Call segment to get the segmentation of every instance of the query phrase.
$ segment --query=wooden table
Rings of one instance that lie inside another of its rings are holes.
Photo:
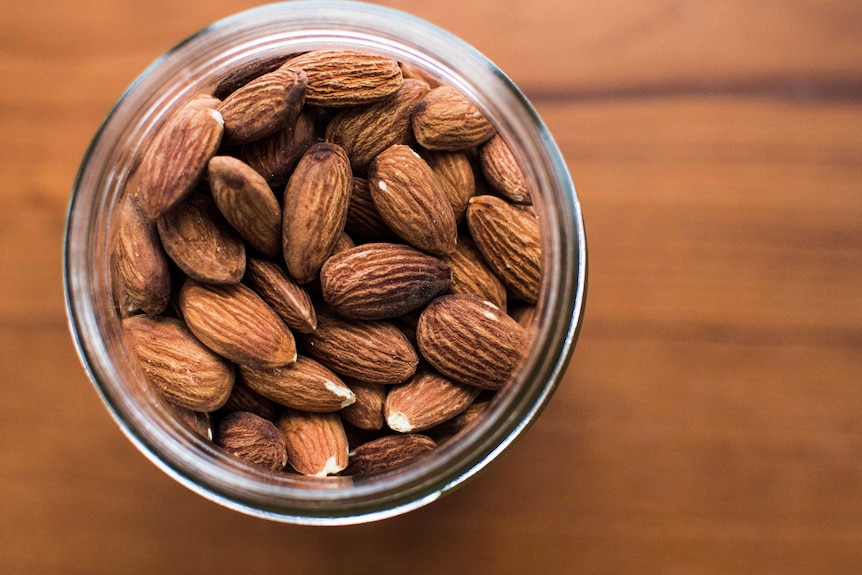
[[[531,98],[563,149],[583,204],[589,240],[591,279],[584,328],[564,383],[540,421],[489,472],[430,507],[384,522],[345,528],[310,528],[271,523],[226,510],[193,494],[156,469],[121,435],[84,375],[67,330],[62,292],[61,259],[65,210],[78,163],[102,119],[124,88],[164,50],[208,23],[253,4],[236,0],[165,2],[0,0],[0,195],[0,383],[0,562],[2,573],[459,573],[762,574],[862,572],[862,28],[862,4],[851,0],[621,2],[515,1],[386,2],[452,30],[498,63]]]

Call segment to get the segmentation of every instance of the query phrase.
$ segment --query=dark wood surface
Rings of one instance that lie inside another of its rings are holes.
[[[4,573],[493,573],[762,574],[862,572],[862,42],[862,4],[851,0],[571,2],[567,0],[426,2],[386,2],[450,29],[493,59],[530,96],[566,156],[585,211],[592,271],[584,329],[563,384],[539,422],[488,472],[431,506],[388,521],[347,528],[310,528],[271,523],[226,510],[191,493],[158,470],[128,442],[107,414],[78,361],[68,332],[62,293],[61,260],[65,211],[78,163],[102,119],[126,86],[161,53],[200,27],[253,4],[226,0],[163,2],[0,0],[0,279],[0,570]]]

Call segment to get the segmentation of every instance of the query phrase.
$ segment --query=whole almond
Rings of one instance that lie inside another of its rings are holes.
[[[348,463],[348,443],[342,422],[337,413],[311,413],[286,408],[278,420],[278,427],[285,437],[289,463],[298,473],[309,476],[324,476],[336,474],[344,470]]]
[[[406,464],[423,454],[433,450],[436,446],[435,442],[427,436],[416,434],[399,434],[385,436],[365,443],[355,448],[350,455],[350,464],[344,472],[345,475],[367,475],[387,471]]]
[[[452,294],[437,298],[422,311],[417,328],[417,340],[420,352],[427,361],[442,374],[456,381],[481,388],[496,390],[505,384],[520,361],[526,344],[524,328],[494,305],[471,295],[461,294]]]
[[[448,420],[466,409],[481,391],[478,387],[462,384],[451,380],[428,368],[419,370],[411,379],[390,389],[385,400],[385,417],[389,428],[404,433],[423,431]]]
[[[214,443],[229,453],[253,464],[275,471],[279,471],[284,468],[287,463],[287,448],[284,436],[274,424],[268,420],[251,413],[238,411],[227,415],[219,423],[214,434]]]
[[[235,372],[232,364],[209,349],[192,334],[181,321],[174,318],[137,315],[123,319],[122,325],[147,380],[169,403],[198,412],[208,412],[218,410],[227,400],[234,384]]]
[[[222,100],[243,86],[255,79],[267,73],[274,71],[279,68],[289,59],[296,56],[294,54],[288,55],[278,54],[266,56],[262,58],[258,58],[242,64],[228,71],[218,82],[213,91],[213,96]]]
[[[157,227],[162,244],[167,254],[185,274],[197,281],[214,284],[234,284],[240,281],[245,271],[246,259],[245,248],[241,237],[225,220],[210,197],[199,194],[195,194],[179,203],[157,220]]]
[[[345,224],[345,230],[355,237],[368,242],[389,242],[400,241],[400,239],[392,230],[381,217],[372,199],[367,178],[353,177],[347,216]]]
[[[285,66],[306,71],[308,82],[305,101],[313,105],[329,107],[341,107],[362,105],[382,99],[396,92],[401,86],[403,79],[400,67],[395,60],[369,53],[340,50],[317,50],[300,55],[288,61]]]
[[[292,279],[282,265],[260,258],[252,257],[247,260],[245,280],[253,290],[276,311],[290,328],[300,333],[308,333],[314,330],[317,325],[316,313],[309,295],[303,288]]]
[[[488,265],[510,290],[518,297],[529,303],[535,304],[538,300],[542,274],[541,270],[542,260],[540,229],[537,218],[502,199],[494,196],[483,195],[472,198],[467,213],[467,221],[470,233]]]
[[[450,288],[451,270],[442,260],[402,244],[372,243],[358,246],[332,256],[322,266],[320,276],[323,299],[338,313],[348,318],[373,320],[393,318],[410,312],[423,306],[436,296]]]
[[[476,192],[476,185],[473,167],[468,155],[464,152],[452,152],[428,150],[421,149],[419,153],[432,169],[436,176],[455,214],[457,223],[463,220],[469,200]]]
[[[299,339],[304,353],[324,364],[339,375],[366,382],[385,384],[400,383],[412,376],[418,366],[418,358],[413,347],[400,330],[387,321],[356,321],[340,318],[329,313],[318,313],[318,328],[313,333],[300,335]]]
[[[216,205],[223,216],[253,249],[269,257],[280,257],[282,248],[281,241],[282,214],[278,201],[264,178],[249,166],[240,160],[230,156],[214,156],[208,164],[208,173],[211,191]]]
[[[455,151],[472,149],[490,139],[496,132],[494,126],[471,100],[453,87],[444,85],[430,91],[416,107],[413,117],[413,128],[416,139],[420,145],[431,150],[444,150]]]
[[[163,312],[170,298],[171,280],[168,258],[164,252],[154,223],[149,220],[139,205],[135,196],[126,196],[120,208],[115,260],[117,273],[119,274],[123,288],[123,296],[129,298],[134,305],[150,315],[157,315]]]
[[[307,80],[305,73],[301,70],[282,67],[256,78],[229,95],[218,109],[224,119],[224,138],[227,143],[241,145],[263,138],[294,122],[304,102]]]
[[[334,144],[322,142],[311,147],[300,160],[285,189],[283,207],[283,248],[285,261],[292,277],[302,285],[315,279],[323,262],[329,257],[344,228],[350,196],[352,175],[349,162],[343,149]]]
[[[455,435],[465,429],[480,418],[487,410],[491,402],[490,398],[479,395],[465,410],[446,421],[426,431],[429,436],[436,441],[438,445],[450,439]]]
[[[479,148],[479,156],[480,164],[486,179],[490,186],[505,198],[510,201],[517,204],[532,204],[531,194],[525,178],[510,148],[498,133]]]
[[[307,150],[315,141],[315,127],[312,113],[303,108],[293,123],[289,123],[281,129],[269,136],[242,146],[240,150],[240,158],[262,176],[273,188],[285,185],[299,160]]]
[[[326,140],[339,145],[345,149],[354,171],[363,172],[379,153],[394,144],[407,144],[412,138],[411,122],[413,109],[429,90],[428,84],[417,80],[405,80],[400,88],[394,95],[374,104],[346,109],[338,113],[329,123],[326,130]]]
[[[146,150],[137,171],[137,193],[144,211],[150,219],[155,220],[185,197],[195,188],[209,161],[219,147],[223,133],[223,117],[213,109],[191,107],[180,111],[169,118],[164,126],[159,130]]]
[[[238,364],[260,367],[282,367],[293,363],[296,359],[296,348],[293,335],[275,311],[249,288],[242,284],[226,286],[203,285],[189,279],[182,286],[179,296],[180,309],[189,328],[201,342],[220,355]]]
[[[271,400],[282,405],[309,412],[327,412],[336,411],[355,402],[356,398],[353,392],[336,374],[315,360],[299,355],[296,362],[289,366],[277,368],[256,368],[240,365],[238,369],[240,379],[254,391]]]
[[[453,293],[472,294],[489,301],[505,312],[507,308],[507,297],[506,288],[500,280],[487,266],[482,256],[471,239],[465,235],[459,238],[458,245],[453,253],[443,258],[452,271],[452,278],[450,291]]]
[[[357,428],[370,431],[379,430],[383,428],[385,422],[383,413],[387,387],[383,384],[362,382],[357,380],[344,381],[353,392],[356,399],[354,403],[345,407],[339,412],[343,420]]]
[[[457,242],[457,231],[454,212],[430,166],[407,145],[395,145],[388,148],[376,157],[369,168],[369,188],[372,199],[382,219],[407,243],[423,251],[438,255],[444,255],[452,252]]]

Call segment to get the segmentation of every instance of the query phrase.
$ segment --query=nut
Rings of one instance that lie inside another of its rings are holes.
[[[287,463],[287,450],[284,436],[273,423],[252,413],[238,411],[225,416],[219,423],[214,434],[214,442],[220,447],[232,454],[255,465],[259,465],[274,471],[279,471],[284,468]]]

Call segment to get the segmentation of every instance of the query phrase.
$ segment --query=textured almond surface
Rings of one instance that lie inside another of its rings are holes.
[[[247,266],[245,280],[250,287],[276,311],[290,328],[298,332],[307,333],[313,331],[317,325],[316,312],[308,292],[294,281],[283,266],[275,262],[255,257],[247,259]]]
[[[387,242],[400,241],[400,239],[392,230],[381,217],[371,196],[368,179],[354,176],[352,183],[347,216],[345,224],[345,229],[352,237],[369,242]]]
[[[295,120],[269,136],[242,146],[240,150],[240,158],[261,175],[274,188],[285,184],[300,158],[315,141],[315,128],[311,112],[303,110]]]
[[[277,314],[261,298],[245,285],[217,286],[199,284],[191,280],[187,280],[180,291],[179,302],[183,316],[191,331],[210,349],[238,364],[260,367],[281,367],[293,363],[296,359],[296,347],[292,333]]]
[[[253,390],[265,397],[282,405],[310,412],[327,412],[336,411],[355,402],[356,398],[354,394],[336,374],[318,362],[307,357],[299,356],[295,362],[289,366],[277,368],[256,368],[248,366],[239,366],[238,370],[240,379]]]
[[[306,72],[308,81],[306,100],[309,104],[332,107],[340,107],[360,105],[380,100],[394,93],[400,88],[403,81],[402,71],[395,60],[364,52],[318,50],[306,53],[290,60],[286,65]]]
[[[523,174],[511,150],[501,136],[497,134],[479,148],[480,165],[487,181],[491,187],[511,202],[519,204],[532,204],[531,194]]]
[[[279,471],[284,468],[287,463],[287,456],[286,443],[284,437],[277,427],[270,421],[248,412],[234,412],[221,419],[214,433],[214,442],[226,451],[246,461],[274,471]]]
[[[399,467],[434,449],[436,445],[433,440],[426,436],[418,434],[405,434],[403,435],[390,435],[362,444],[353,450],[346,474],[364,475],[383,472]]]
[[[489,269],[482,256],[471,239],[466,236],[462,236],[454,252],[443,258],[452,271],[452,278],[450,291],[454,293],[471,294],[489,301],[505,312],[507,308],[507,297],[506,288],[497,276]]]
[[[462,384],[451,380],[428,368],[419,371],[408,381],[389,390],[385,402],[385,416],[387,424],[393,430],[404,433],[422,431],[447,421],[467,408],[481,391],[478,387]]]
[[[278,427],[285,437],[289,464],[300,474],[312,476],[323,476],[332,475],[344,470],[348,462],[348,442],[341,419],[334,413],[311,413],[286,408],[278,420]]]
[[[447,199],[452,207],[456,217],[456,221],[460,222],[464,218],[469,199],[476,193],[476,187],[475,176],[470,158],[466,152],[452,152],[428,150],[421,149],[419,152],[433,170]]]
[[[525,330],[517,322],[493,305],[474,296],[461,294],[452,294],[435,299],[421,314],[417,327],[417,342],[422,356],[439,372],[459,382],[485,389],[499,389],[505,384],[520,361],[526,342]]]
[[[381,430],[384,425],[384,404],[388,386],[376,383],[368,383],[355,380],[349,380],[345,382],[353,392],[356,399],[354,403],[343,408],[340,412],[342,419],[346,422],[361,430]]]
[[[413,115],[413,127],[415,136],[420,145],[428,149],[456,151],[469,149],[479,145],[490,139],[496,132],[495,128],[473,102],[453,87],[441,86],[430,91],[418,105]]]

